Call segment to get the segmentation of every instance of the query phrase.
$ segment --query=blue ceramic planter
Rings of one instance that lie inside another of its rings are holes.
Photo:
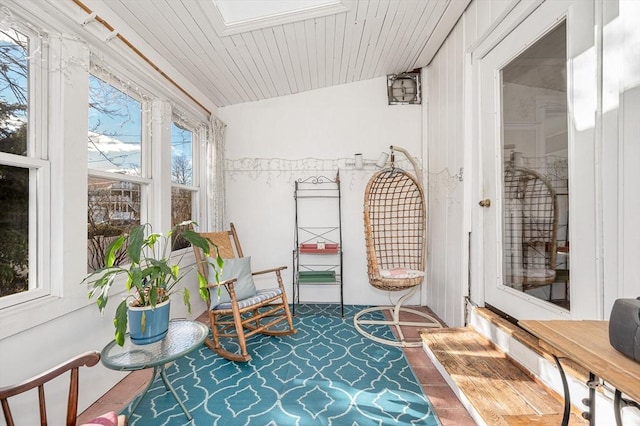
[[[163,339],[167,333],[168,329],[170,306],[170,299],[164,302],[156,305],[155,310],[148,307],[128,307],[128,321],[131,341],[135,344],[142,345],[149,344]],[[145,319],[143,324],[143,314]]]

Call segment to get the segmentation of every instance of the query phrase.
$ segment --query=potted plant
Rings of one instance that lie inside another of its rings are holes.
[[[128,323],[133,343],[145,344],[162,339],[166,333],[169,319],[169,297],[178,290],[177,286],[187,273],[194,269],[195,263],[182,270],[179,265],[183,256],[173,262],[171,258],[171,238],[177,229],[184,229],[180,235],[195,247],[204,251],[205,259],[209,259],[211,247],[215,248],[216,261],[213,265],[216,272],[216,281],[223,264],[215,245],[191,229],[195,222],[187,221],[179,224],[170,231],[164,234],[152,232],[150,223],[135,226],[128,234],[122,234],[110,244],[105,254],[105,266],[89,274],[82,282],[89,284],[89,298],[97,296],[96,303],[100,312],[104,312],[113,285],[117,278],[126,275],[126,289],[129,294],[117,307],[114,320],[116,343],[123,345]],[[206,278],[197,271],[201,299],[207,300],[208,294]],[[128,265],[114,265],[117,252],[122,249],[126,242],[126,257]],[[182,298],[190,314],[191,310],[189,290],[184,286]],[[154,318],[159,316],[164,324],[159,326],[153,324]],[[137,331],[145,334],[138,336]]]

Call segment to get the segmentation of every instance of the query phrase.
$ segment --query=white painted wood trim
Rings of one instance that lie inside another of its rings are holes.
[[[351,9],[345,0],[340,0],[333,4],[318,6],[304,10],[285,13],[269,17],[253,19],[236,23],[226,24],[217,7],[211,2],[212,6],[208,11],[213,21],[214,26],[217,32],[220,36],[229,36],[238,34],[291,23],[301,21],[311,20],[322,17],[344,13]]]
[[[416,67],[421,67],[429,64],[449,34],[455,23],[460,17],[471,1],[472,0],[451,0],[449,3],[445,12],[438,23],[422,52],[413,66]]]

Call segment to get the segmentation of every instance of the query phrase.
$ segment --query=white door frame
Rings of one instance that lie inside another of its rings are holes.
[[[488,270],[485,266],[493,255],[501,262],[501,253],[485,247],[499,247],[498,240],[500,233],[497,224],[487,226],[484,217],[489,211],[478,206],[479,201],[486,198],[492,199],[491,214],[501,210],[496,190],[482,178],[489,172],[496,183],[500,177],[496,166],[489,170],[482,160],[484,149],[488,146],[496,152],[498,141],[482,139],[487,125],[494,126],[493,110],[481,109],[481,81],[480,66],[483,60],[510,34],[521,25],[528,26],[533,21],[542,20],[532,27],[530,34],[539,34],[556,25],[555,20],[567,19],[568,88],[569,128],[570,185],[572,211],[580,211],[580,215],[573,214],[570,219],[570,227],[572,247],[572,280],[571,292],[572,308],[570,313],[543,302],[533,300],[525,295],[513,295],[517,306],[509,307],[517,318],[601,318],[602,293],[598,278],[599,250],[597,227],[597,196],[592,189],[596,180],[596,123],[589,120],[589,115],[595,116],[597,100],[593,93],[596,89],[598,62],[594,38],[594,0],[555,1],[517,1],[503,19],[494,26],[468,53],[470,66],[466,75],[467,91],[470,95],[472,107],[468,145],[471,149],[471,165],[477,180],[471,191],[472,222],[473,230],[471,249],[471,302],[480,305],[485,305],[487,280],[499,280],[499,276],[487,278]],[[532,40],[522,40],[523,48]]]

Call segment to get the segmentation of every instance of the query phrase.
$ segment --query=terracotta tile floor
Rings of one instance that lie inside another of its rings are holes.
[[[404,348],[405,355],[424,392],[428,397],[435,411],[443,426],[475,426],[476,424],[426,354],[421,346],[416,348]],[[403,327],[402,332],[407,341],[421,340],[416,327]],[[409,313],[401,312],[399,321],[412,322],[424,321],[422,317]],[[411,307],[429,314],[445,325],[429,308],[423,307]],[[390,314],[385,313],[389,319]]]
[[[404,348],[405,354],[419,382],[423,388],[443,426],[472,426],[476,425],[451,389],[424,352],[422,348]],[[108,411],[119,411],[129,403],[133,397],[142,391],[151,377],[151,370],[144,370],[134,372],[128,375],[77,418],[79,424]],[[419,339],[416,327],[402,327],[406,339]],[[400,319],[406,321],[416,321],[411,314],[402,314]],[[206,312],[197,319],[206,323]],[[434,314],[427,308],[418,308],[432,315]]]

